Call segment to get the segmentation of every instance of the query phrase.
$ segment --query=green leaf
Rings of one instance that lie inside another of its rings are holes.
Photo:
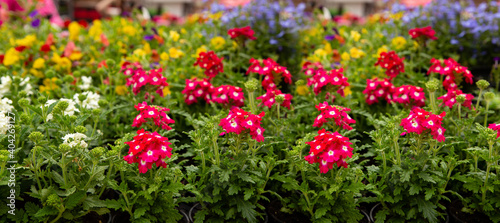
[[[90,114],[86,114],[84,115],[79,117],[75,120],[74,125],[77,126],[82,124],[80,123],[82,123],[91,116]]]
[[[421,189],[422,188],[418,185],[415,184],[411,185],[411,186],[409,190],[409,194],[412,195],[419,194],[419,193]]]
[[[238,185],[234,185],[234,184],[230,186],[228,190],[228,194],[231,195],[238,194],[238,192],[240,189]]]
[[[254,205],[249,201],[245,201],[241,199],[236,199],[236,201],[238,212],[241,212],[243,217],[249,222],[257,222],[257,221],[256,217],[257,213],[254,209],[255,209],[255,205]]]
[[[253,194],[254,194],[254,190],[249,188],[245,188],[244,191],[244,200],[246,200],[250,199]]]
[[[95,207],[104,207],[106,206],[104,201],[100,200],[99,199],[97,196],[89,196],[84,200],[82,205],[84,209],[84,210],[88,210]]]
[[[315,219],[319,219],[325,215],[329,209],[330,208],[324,207],[320,207],[322,208],[319,208],[316,210],[314,216],[315,214]]]
[[[85,197],[86,193],[83,191],[78,191],[68,196],[65,200],[65,205],[66,209],[72,209]]]
[[[35,217],[40,218],[47,216],[54,215],[58,214],[60,212],[57,209],[51,206],[46,206],[36,212]]]
[[[431,189],[426,189],[425,194],[425,200],[427,200],[431,199],[434,194],[435,194],[435,190],[437,189],[433,188]]]
[[[40,209],[41,208],[37,205],[31,202],[27,202],[25,205],[25,209],[27,214],[31,216],[35,215]]]
[[[438,213],[436,210],[436,204],[435,206],[432,202],[423,200],[419,198],[416,199],[416,200],[418,207],[419,212],[422,212],[424,216],[428,221],[433,222],[437,222],[437,217]]]
[[[134,212],[134,219],[138,219],[146,213],[147,209],[146,207],[141,207],[137,208]]]
[[[422,172],[418,174],[419,177],[425,181],[433,183],[437,183],[436,182],[428,173]]]

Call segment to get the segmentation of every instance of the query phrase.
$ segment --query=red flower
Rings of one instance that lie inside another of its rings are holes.
[[[457,89],[456,90],[452,89],[449,89],[447,93],[444,95],[437,98],[439,100],[443,100],[443,102],[441,105],[447,106],[451,109],[457,102],[456,100],[456,96],[460,95],[464,95],[465,96],[465,100],[462,104],[462,106],[466,107],[470,109],[471,109],[472,101],[473,98],[474,100],[474,96],[471,94],[464,94],[461,90]]]
[[[365,96],[366,103],[370,105],[379,102],[379,99],[384,99],[388,102],[392,102],[392,93],[393,95],[395,89],[394,85],[390,82],[390,80],[386,78],[387,79],[379,80],[378,78],[375,78],[371,79],[367,79],[367,85],[363,93]]]
[[[400,126],[403,126],[406,132],[403,132],[402,135],[405,135],[406,133],[427,134],[432,134],[433,138],[440,142],[446,141],[445,140],[444,132],[447,131],[441,126],[443,118],[446,114],[445,112],[441,113],[440,115],[436,115],[426,111],[420,108],[414,108],[410,113],[407,118],[402,119]]]
[[[246,73],[247,75],[251,72],[258,73],[264,76],[262,83],[263,88],[266,90],[273,89],[277,89],[277,86],[280,82],[282,76],[286,83],[291,84],[292,80],[291,79],[291,75],[285,66],[281,66],[271,58],[266,59],[262,61],[262,66],[260,61],[252,58],[250,60],[250,66]]]
[[[249,133],[253,139],[259,142],[264,141],[263,133],[265,130],[260,126],[262,118],[265,114],[264,112],[260,113],[259,115],[255,115],[245,111],[243,109],[235,107],[231,110],[226,118],[222,118],[219,124],[225,131],[220,134],[223,135],[229,133],[241,134],[244,133]]]
[[[497,131],[497,137],[495,138],[499,138],[500,136],[500,124],[491,123],[493,124],[491,124],[487,127],[493,130]]]
[[[443,83],[444,88],[447,90],[451,90],[458,89],[458,86],[461,82],[464,78],[466,83],[473,84],[473,74],[469,71],[467,67],[461,65],[453,59],[451,58],[443,60],[443,61],[432,58],[431,61],[431,66],[429,69],[427,74],[434,73],[438,73],[445,76]],[[442,61],[444,64],[443,66]]]
[[[241,36],[245,39],[257,40],[256,39],[256,37],[254,37],[254,33],[255,33],[251,28],[250,26],[246,26],[246,27],[239,28],[235,28],[228,30],[228,35],[233,39],[237,38]]]
[[[409,35],[414,39],[421,37],[425,39],[423,40],[430,39],[435,40],[438,38],[436,37],[435,36],[435,30],[433,30],[431,26],[426,26],[428,27],[410,29],[409,31]]]
[[[291,101],[293,97],[291,94],[284,94],[278,89],[274,90],[270,89],[263,95],[256,98],[257,100],[261,100],[260,106],[261,105],[265,106],[269,108],[270,108],[276,104],[276,103],[275,99],[276,95],[283,95],[284,99],[285,99],[281,104],[280,106],[290,109]]]
[[[338,167],[342,166],[347,169],[347,164],[344,160],[348,157],[351,158],[353,149],[350,145],[352,144],[347,137],[344,137],[337,132],[332,133],[322,129],[318,131],[319,135],[315,137],[313,141],[305,143],[311,146],[310,150],[309,155],[304,157],[310,164],[319,163],[320,173],[327,173],[331,169],[333,169],[333,164],[336,163]]]
[[[138,163],[139,171],[141,173],[145,173],[152,168],[152,164],[155,163],[157,167],[161,167],[166,168],[166,164],[164,160],[166,157],[170,158],[172,154],[172,150],[169,145],[171,144],[166,137],[163,137],[156,132],[152,133],[148,132],[143,129],[137,131],[138,135],[134,137],[132,141],[124,143],[130,146],[128,153],[128,155],[124,156],[124,160],[130,164],[134,163]]]
[[[223,85],[221,86],[213,89],[211,94],[212,100],[210,101],[215,102],[216,102],[220,104],[236,106],[237,107],[242,107],[244,104],[244,94],[242,88],[234,86],[228,85]]]
[[[223,66],[222,59],[224,58],[220,58],[212,51],[208,51],[210,52],[201,52],[198,57],[196,63],[195,61],[194,66],[198,66],[205,70],[205,72],[204,72],[208,77],[210,79],[214,78],[217,74],[224,72],[223,70]]]
[[[163,98],[163,91],[164,87],[168,86],[167,78],[162,75],[162,69],[155,69],[146,71],[140,68],[132,71],[134,72],[133,76],[127,79],[127,86],[133,85],[133,92],[136,96],[139,93],[142,87],[148,85],[153,86],[157,93]],[[131,70],[125,70],[124,74],[127,75]]]
[[[23,51],[28,47],[24,46],[18,46],[14,48],[17,50],[15,51],[21,52]]]
[[[339,106],[332,106],[328,105],[328,101],[318,105],[315,107],[320,111],[321,111],[320,115],[318,115],[314,122],[313,126],[316,127],[320,127],[324,124],[330,122],[328,121],[333,120],[337,126],[341,127],[341,128],[349,130],[354,129],[348,125],[356,123],[356,121],[349,116],[346,112],[351,111],[349,108],[347,108]]]
[[[337,93],[344,97],[344,91],[345,87],[349,86],[349,83],[347,82],[348,78],[344,76],[343,72],[343,68],[335,69],[328,71],[322,69],[318,69],[312,79],[307,82],[310,87],[312,84],[314,93],[317,95],[321,92],[323,88],[329,86],[334,87],[334,90],[337,90]]]
[[[403,73],[405,72],[404,68],[404,64],[403,62],[404,58],[400,58],[395,52],[396,51],[392,51],[388,52],[382,52],[379,57],[377,63],[376,61],[375,66],[379,66],[385,69],[386,69],[386,75],[388,75],[390,79],[391,80],[397,76],[398,74]]]
[[[198,98],[200,98],[204,99],[207,103],[211,101],[211,100],[210,96],[214,88],[207,78],[205,79],[199,80],[195,78],[191,78],[193,79],[186,79],[186,84],[185,89],[181,92],[184,94],[185,102],[189,105],[198,102]]]
[[[149,120],[145,120],[147,119],[152,119],[154,124],[161,127],[163,129],[169,130],[172,129],[168,124],[171,124],[176,122],[170,118],[166,113],[166,112],[171,111],[167,108],[166,108],[158,106],[149,106],[146,102],[142,102],[135,106],[135,107],[140,113],[141,114],[137,115],[133,122],[132,126],[135,127],[140,127]]]
[[[392,101],[403,104],[413,106],[421,107],[425,106],[425,94],[423,88],[415,86],[409,85],[404,85],[395,89],[392,97],[393,97]]]
[[[51,48],[50,49],[50,45],[45,44],[41,46],[40,51],[46,53],[50,52]]]

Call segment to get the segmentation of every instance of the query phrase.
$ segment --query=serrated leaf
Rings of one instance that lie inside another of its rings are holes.
[[[244,191],[244,200],[247,200],[251,198],[251,197],[254,193],[253,189],[247,188],[245,188]]]
[[[242,216],[249,222],[257,222],[257,221],[256,217],[257,213],[254,209],[255,209],[255,205],[254,205],[249,201],[245,201],[240,199],[236,199],[237,208],[238,212],[242,213]]]
[[[105,207],[105,202],[101,200],[96,196],[89,196],[84,200],[82,205],[83,205],[84,210],[88,210],[95,207]]]
[[[65,200],[65,205],[66,209],[72,209],[85,197],[86,193],[83,191],[78,191],[68,196]]]
[[[37,205],[31,202],[27,202],[25,205],[25,209],[27,214],[31,216],[36,214],[39,209],[40,211],[40,207]]]
[[[137,208],[134,212],[134,219],[138,219],[146,213],[147,209],[146,207],[141,207]]]
[[[436,204],[435,206],[432,202],[423,200],[419,198],[416,199],[416,200],[418,207],[419,212],[423,213],[424,216],[428,221],[433,222],[437,222],[437,217],[438,213],[436,210]]]
[[[425,181],[433,183],[437,183],[436,182],[429,174],[424,172],[420,172],[418,175],[419,177]]]
[[[230,186],[228,190],[228,194],[231,195],[238,194],[239,188],[240,190],[239,186],[233,184],[233,185]]]
[[[315,219],[319,219],[325,215],[329,209],[325,207],[320,207],[322,208],[318,208],[315,212],[315,214],[314,212]]]
[[[434,194],[435,194],[435,190],[437,189],[433,188],[431,189],[426,189],[425,192],[425,200],[427,200],[431,199]]]
[[[51,206],[46,206],[36,212],[35,217],[40,218],[47,216],[54,215],[58,214],[60,212],[57,209]]]
[[[79,117],[75,120],[74,125],[77,126],[82,124],[80,123],[82,123],[91,116],[90,114],[86,114],[84,115]]]

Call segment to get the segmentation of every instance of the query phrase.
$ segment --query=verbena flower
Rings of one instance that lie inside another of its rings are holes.
[[[337,164],[337,167],[341,167],[347,168],[348,165],[345,160],[347,157],[351,158],[353,149],[350,145],[352,144],[347,137],[342,136],[337,132],[332,133],[325,130],[326,129],[322,129],[318,131],[319,135],[315,137],[313,141],[305,143],[311,146],[310,150],[309,155],[304,157],[310,164],[319,163],[320,173],[327,173],[331,169],[333,169],[333,164]]]
[[[152,164],[156,164],[156,167],[161,167],[166,168],[167,164],[164,160],[166,157],[170,158],[172,154],[172,149],[169,145],[172,143],[168,142],[168,137],[163,137],[156,132],[151,133],[144,130],[145,129],[141,129],[137,131],[138,135],[134,137],[132,141],[124,143],[130,146],[128,153],[129,154],[123,157],[125,161],[130,164],[134,163],[138,163],[139,173],[145,173],[152,168]]]
[[[390,80],[386,78],[381,80],[380,81],[378,78],[368,79],[367,80],[367,85],[364,91],[363,90],[363,94],[365,94],[365,99],[366,103],[370,105],[376,103],[381,102],[378,100],[385,100],[388,102],[392,102],[392,94],[393,94],[395,89],[396,89]]]
[[[217,74],[225,72],[223,70],[223,66],[222,59],[224,58],[220,58],[212,51],[208,51],[210,52],[203,52],[199,53],[197,60],[194,64],[194,66],[198,66],[205,70],[204,72],[208,77],[210,79],[214,78]]]
[[[230,39],[235,39],[239,37],[240,37],[244,40],[248,39],[255,40],[256,40],[256,37],[254,37],[254,30],[252,30],[250,26],[246,26],[241,28],[237,28],[229,29],[228,31],[228,35],[232,38]]]
[[[453,59],[449,58],[442,61],[432,58],[431,61],[431,66],[429,69],[428,74],[433,73],[438,73],[445,76],[443,83],[444,89],[449,90],[458,89],[458,86],[464,78],[466,83],[473,84],[473,74],[469,71],[467,67],[461,65]]]
[[[0,134],[6,134],[6,133],[9,129],[11,118],[7,115],[6,114],[3,110],[0,110]]]
[[[68,134],[63,137],[62,138],[64,143],[68,144],[71,148],[75,148],[75,147],[79,146],[83,148],[87,148],[88,144],[84,141],[85,139],[86,141],[87,137],[85,134],[79,133],[74,133],[72,134]]]
[[[240,108],[234,108],[230,110],[228,115],[226,118],[222,118],[219,124],[225,131],[220,134],[223,135],[228,133],[243,134],[250,134],[252,138],[258,142],[264,141],[264,137],[263,134],[265,130],[261,127],[261,123],[262,117],[266,114],[263,112],[258,115],[251,114],[250,112],[247,112]]]
[[[425,106],[425,93],[423,88],[417,86],[409,85],[404,85],[395,89],[394,88],[394,92],[392,96],[392,101],[406,105],[413,106],[421,107]]]
[[[431,26],[425,26],[427,27],[418,28],[414,28],[409,30],[409,34],[413,39],[417,39],[420,38],[424,40],[429,39],[435,40],[438,38],[436,37],[435,36],[435,30],[433,30]]]
[[[75,112],[81,112],[75,106],[76,102],[70,99],[69,99],[61,98],[63,99],[59,99],[59,101],[65,101],[68,102],[68,106],[63,113],[66,116],[70,116],[75,114]],[[58,101],[58,100],[51,99],[46,102],[44,106],[48,108],[51,104],[59,102]],[[48,113],[46,122],[47,121],[51,120],[53,117],[53,115]],[[42,107],[41,105],[40,107]]]
[[[400,126],[401,126],[406,130],[400,135],[404,135],[408,133],[425,134],[431,134],[433,138],[440,142],[446,141],[445,140],[444,132],[447,130],[442,127],[442,123],[443,117],[447,114],[444,112],[439,115],[435,115],[420,108],[414,108],[410,113],[407,118],[402,119]]]
[[[312,84],[314,93],[317,95],[327,86],[333,87],[334,91],[335,91],[342,96],[344,96],[344,88],[350,85],[347,81],[349,79],[343,75],[343,68],[333,69],[328,71],[321,69],[317,70],[313,78],[308,81],[308,85],[311,86]]]
[[[258,97],[256,99],[261,101],[260,105],[267,106],[265,107],[271,108],[278,103],[276,101],[275,99],[276,95],[281,95],[284,97],[284,101],[279,105],[281,106],[290,109],[291,101],[293,97],[291,94],[285,94],[280,91],[282,90],[277,89],[273,90],[269,89],[265,94]]]
[[[170,118],[166,113],[166,112],[170,111],[170,109],[158,106],[151,106],[147,105],[147,102],[142,102],[135,106],[134,107],[139,111],[140,111],[139,115],[137,115],[133,122],[132,126],[135,127],[140,127],[149,120],[153,120],[153,123],[163,129],[164,129],[168,130],[173,129],[168,125],[176,122]]]
[[[456,89],[449,89],[447,93],[437,98],[439,100],[443,100],[442,104],[441,105],[447,106],[451,109],[453,106],[457,104],[456,96],[461,95],[465,96],[465,101],[460,105],[471,109],[472,101],[474,98],[475,97],[471,94],[466,94],[461,91],[462,90]]]
[[[82,76],[81,78],[82,84],[77,87],[80,87],[80,89],[85,90],[89,89],[92,84],[92,77],[90,77]]]
[[[396,53],[395,51],[391,51],[387,52],[384,52],[380,53],[380,56],[375,64],[375,66],[379,66],[385,69],[386,70],[386,74],[391,80],[395,78],[398,74],[403,73],[405,72],[404,68],[404,64],[403,62],[404,58],[400,58]]]
[[[100,95],[96,93],[88,91],[80,94],[75,94],[73,98],[76,103],[77,104],[78,104],[82,107],[88,109],[96,109],[100,107],[98,103],[100,98]],[[81,101],[80,101],[79,97],[80,95],[84,95],[86,96],[85,100]]]
[[[500,136],[500,124],[497,124],[493,123],[491,124],[487,127],[493,130],[497,131],[497,138],[499,138]]]
[[[211,101],[211,94],[214,88],[208,79],[203,79],[201,80],[194,78],[190,79],[186,79],[186,85],[183,91],[182,90],[182,94],[184,94],[185,103],[189,105],[198,102],[198,99],[204,99],[207,103]]]
[[[213,89],[211,95],[211,102],[215,102],[221,104],[232,106],[241,107],[244,105],[244,96],[243,89],[239,87],[230,85],[223,85]]]
[[[12,100],[11,100],[8,98],[2,98],[0,101],[0,111],[3,112],[11,112],[14,108],[14,106],[12,106]]]
[[[292,81],[290,72],[288,71],[286,67],[280,65],[272,59],[270,58],[260,61],[251,57],[250,64],[251,64],[246,73],[249,74],[250,72],[257,73],[264,76],[262,83],[262,85],[265,90],[272,89],[277,89],[277,85],[280,83],[282,76],[286,83],[291,84]]]
[[[339,106],[332,106],[328,105],[328,101],[323,103],[318,104],[320,105],[316,105],[316,107],[321,113],[317,117],[314,122],[313,126],[316,127],[320,127],[324,124],[325,124],[333,120],[335,124],[343,129],[345,129],[349,130],[354,129],[349,125],[357,122],[349,116],[346,112],[352,111],[351,110],[351,109]]]
[[[147,86],[152,86],[155,91],[162,97],[164,96],[163,89],[168,86],[167,78],[162,75],[162,69],[154,69],[146,71],[141,68],[134,70],[133,76],[127,79],[127,86],[133,85],[133,92],[136,96],[140,92],[142,87]],[[127,75],[127,70],[125,70],[125,75]]]

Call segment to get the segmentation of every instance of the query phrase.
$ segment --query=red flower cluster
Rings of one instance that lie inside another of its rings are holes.
[[[387,79],[379,80],[378,78],[374,78],[372,79],[368,79],[367,81],[367,85],[363,93],[365,96],[366,103],[370,105],[379,102],[379,99],[384,99],[388,102],[392,102],[392,93],[394,92],[395,88],[394,86],[389,79],[385,78]]]
[[[414,39],[421,37],[421,36],[426,39],[428,38],[429,39],[435,40],[438,38],[436,37],[435,36],[435,30],[433,30],[431,26],[426,26],[428,27],[410,29],[409,31],[409,35]]]
[[[316,95],[317,95],[322,91],[323,87],[327,86],[328,85],[336,87],[337,93],[339,93],[343,98],[344,94],[344,91],[345,87],[349,86],[349,83],[347,82],[348,78],[344,76],[343,72],[343,68],[339,68],[341,69],[335,69],[328,71],[321,69],[317,70],[316,74],[313,77],[313,79],[309,80],[308,83],[309,86],[313,85],[313,90]]]
[[[261,105],[268,106],[266,107],[270,108],[276,104],[275,97],[278,95],[283,95],[284,99],[285,99],[281,104],[280,106],[290,109],[291,101],[293,97],[291,94],[284,94],[278,89],[274,90],[270,89],[268,89],[266,93],[263,95],[256,98],[258,100],[262,100]]]
[[[246,27],[239,28],[235,28],[228,30],[228,35],[233,39],[237,38],[240,36],[244,37],[242,38],[247,38],[252,40],[256,40],[256,37],[254,37],[254,30],[252,30],[250,26],[246,26]]]
[[[302,71],[304,71],[305,75],[308,76],[312,76],[320,69],[324,69],[322,64],[319,62],[311,62],[307,61],[309,62],[305,62],[302,67]]]
[[[141,173],[145,173],[152,168],[152,164],[155,163],[157,167],[161,167],[166,168],[167,165],[164,160],[166,157],[170,158],[172,154],[171,151],[173,150],[168,146],[171,144],[166,137],[163,137],[156,132],[152,133],[148,132],[143,129],[137,130],[137,134],[132,141],[124,143],[130,146],[129,150],[128,155],[124,156],[125,161],[130,164],[134,163],[138,163],[139,171]]]
[[[324,124],[329,122],[332,118],[333,119],[336,125],[344,129],[350,130],[354,128],[348,125],[356,123],[356,121],[349,116],[346,112],[351,111],[351,109],[339,106],[332,106],[328,105],[328,101],[323,103],[315,106],[317,107],[318,111],[321,111],[320,115],[318,115],[314,122],[313,126],[316,127],[320,127]]]
[[[195,78],[191,78],[193,79],[186,79],[186,84],[185,88],[182,92],[183,95],[184,93],[184,97],[186,104],[191,105],[189,104],[197,103],[199,98],[204,99],[207,103],[211,101],[210,96],[211,93],[213,88],[214,88],[211,83],[207,79],[199,80]]]
[[[127,79],[127,86],[128,86],[132,85],[133,89],[133,93],[136,95],[139,93],[142,87],[148,85],[148,84],[155,87],[157,93],[162,97],[164,96],[163,93],[163,88],[167,86],[168,86],[167,79],[167,78],[162,75],[162,71],[161,67],[160,69],[155,69],[147,71],[146,71],[142,69],[138,69],[134,70],[134,73],[132,77]]]
[[[219,126],[221,126],[226,131],[221,133],[221,135],[228,133],[234,133],[238,134],[245,133],[249,133],[253,139],[259,142],[264,141],[263,133],[265,130],[260,126],[262,118],[265,114],[264,111],[258,115],[251,114],[250,112],[247,112],[240,108],[234,108],[230,110],[228,116],[225,118],[221,119]]]
[[[450,89],[446,94],[437,98],[439,100],[443,100],[443,104],[451,109],[457,102],[456,100],[456,96],[460,95],[464,95],[465,97],[465,101],[460,105],[468,108],[471,109],[472,101],[473,98],[474,100],[474,96],[471,94],[464,94],[461,90],[457,89],[456,90],[452,89]]]
[[[462,80],[462,77],[465,78],[465,82],[472,84],[473,82],[473,74],[469,71],[467,67],[461,65],[453,59],[451,58],[443,60],[444,66],[440,60],[433,58],[431,60],[431,66],[429,69],[427,74],[434,73],[438,73],[445,76],[443,83],[444,88],[447,90],[454,89],[458,89],[458,86]]]
[[[347,137],[344,137],[337,132],[332,133],[322,129],[318,131],[319,135],[315,137],[313,141],[305,143],[311,146],[311,148],[308,156],[305,156],[305,160],[311,164],[315,163],[319,163],[320,173],[327,173],[331,169],[333,169],[333,164],[336,163],[338,167],[342,167],[347,168],[348,164],[344,161],[347,157],[351,158],[353,149],[350,145],[352,144]]]
[[[441,126],[443,118],[446,114],[445,112],[441,113],[440,115],[436,115],[426,111],[420,108],[414,108],[410,113],[407,118],[402,119],[400,126],[402,126],[407,131],[400,134],[403,135],[410,133],[414,133],[418,134],[429,133],[433,136],[433,138],[440,142],[446,141],[445,140],[444,132],[447,131]]]
[[[497,124],[493,123],[491,124],[487,127],[493,130],[497,131],[497,138],[499,138],[500,136],[500,124]]]
[[[223,70],[223,66],[222,59],[224,58],[220,58],[213,52],[215,51],[211,51],[207,52],[201,52],[198,57],[196,63],[195,61],[194,66],[198,66],[205,70],[205,75],[207,75],[209,79],[215,78],[214,77],[218,74],[224,72]]]
[[[247,75],[251,72],[258,73],[265,76],[262,82],[262,85],[265,90],[273,89],[277,89],[277,86],[281,80],[281,75],[286,83],[291,84],[292,80],[291,79],[291,75],[285,66],[281,66],[271,58],[266,59],[262,61],[262,66],[260,61],[256,59],[250,58],[250,66],[246,73]]]
[[[389,52],[382,52],[379,57],[377,63],[376,61],[375,66],[379,66],[385,69],[386,69],[386,75],[388,75],[391,80],[397,76],[398,74],[403,73],[405,72],[404,68],[404,64],[403,62],[404,58],[400,58],[395,52],[396,51],[391,51]]]
[[[211,95],[212,95],[212,99],[211,101],[219,103],[219,104],[230,105],[238,107],[242,107],[244,104],[244,94],[242,88],[234,86],[228,85],[223,85],[221,86],[213,89]]]
[[[159,126],[163,129],[169,130],[172,129],[168,124],[171,124],[176,122],[170,118],[166,113],[166,112],[170,111],[170,109],[158,106],[150,106],[145,102],[141,103],[137,104],[139,105],[134,106],[140,113],[141,114],[137,115],[133,122],[132,126],[135,127],[139,127],[141,126],[149,120],[146,119],[152,119],[155,125]]]
[[[424,89],[420,87],[411,85],[404,85],[395,89],[392,97],[393,97],[392,101],[403,104],[413,106],[421,107],[425,106],[425,96]]]

